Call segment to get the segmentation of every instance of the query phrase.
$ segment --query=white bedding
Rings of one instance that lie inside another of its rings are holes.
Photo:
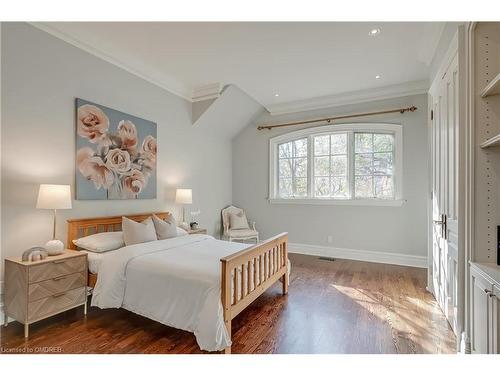
[[[128,246],[118,250],[101,254],[97,283],[94,290],[91,305],[103,308],[117,308],[121,307],[173,327],[193,332],[201,349],[211,351],[221,350],[232,344],[223,320],[223,311],[220,299],[220,258],[244,249],[252,245],[217,240],[210,236],[199,234],[173,238]]]
[[[100,265],[104,256],[104,253],[99,253],[83,250],[79,250],[86,253],[87,254],[88,266],[88,270],[92,273],[93,273],[97,274],[99,271]],[[118,250],[114,250],[112,251],[116,251]]]

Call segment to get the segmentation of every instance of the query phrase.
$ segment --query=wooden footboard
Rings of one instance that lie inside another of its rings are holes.
[[[221,259],[221,295],[225,325],[230,336],[231,334],[231,320],[235,317],[279,279],[282,281],[282,294],[288,294],[288,254],[287,249],[288,233],[282,233],[261,243]],[[231,353],[231,347],[225,348],[225,353]]]

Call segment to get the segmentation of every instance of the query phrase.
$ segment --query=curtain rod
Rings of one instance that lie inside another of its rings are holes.
[[[417,106],[411,106],[411,107],[388,110],[383,111],[354,114],[332,117],[292,122],[273,125],[261,125],[256,128],[260,130],[266,129],[271,130],[275,128],[307,124],[326,121],[328,123],[321,126],[326,125],[331,123],[332,121],[342,119],[367,116],[384,114],[400,112],[398,113],[403,114],[406,112],[413,112],[417,110]]]

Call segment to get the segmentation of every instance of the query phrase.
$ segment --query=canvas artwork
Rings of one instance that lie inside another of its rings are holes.
[[[97,104],[80,99],[76,99],[76,199],[98,200],[105,199],[156,199],[157,128],[155,123]]]

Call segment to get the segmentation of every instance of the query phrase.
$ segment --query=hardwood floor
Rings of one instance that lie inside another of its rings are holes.
[[[424,269],[344,260],[328,261],[309,256],[290,254],[292,265],[291,282],[288,296],[282,297],[279,283],[259,298],[233,321],[233,353],[455,353],[455,337],[432,296],[425,289],[426,273]],[[200,353],[193,334],[168,327],[124,310],[90,308],[88,316],[83,318],[83,307],[34,324],[30,328],[30,339],[23,339],[23,325],[13,322],[0,330],[0,353],[36,352],[45,347],[54,352],[71,353]]]

